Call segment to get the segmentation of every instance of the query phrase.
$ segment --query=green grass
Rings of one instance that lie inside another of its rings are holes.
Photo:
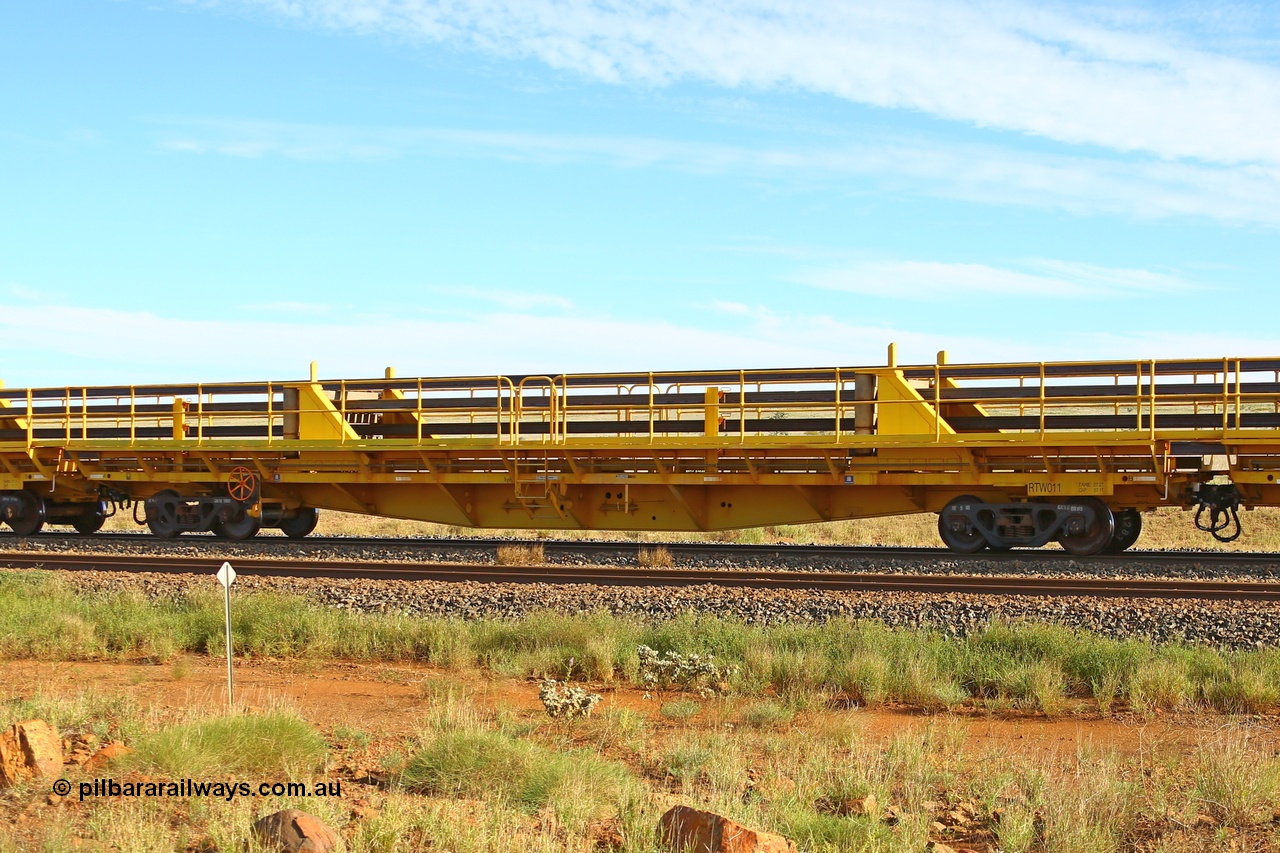
[[[216,778],[228,773],[239,774],[274,772],[296,777],[322,770],[327,754],[325,739],[304,720],[292,714],[276,712],[251,716],[218,717],[171,726],[138,739],[135,744],[136,752],[129,757],[129,764],[138,768],[168,775],[173,778]]]
[[[962,639],[928,629],[892,630],[878,623],[837,620],[817,625],[752,626],[724,619],[685,616],[650,624],[602,613],[571,616],[540,612],[518,620],[421,618],[321,608],[298,598],[252,593],[238,598],[233,609],[233,633],[237,655],[427,663],[449,670],[486,669],[499,675],[639,685],[639,645],[664,653],[711,655],[731,675],[724,687],[739,695],[777,699],[799,709],[840,697],[865,706],[891,702],[939,711],[973,699],[991,708],[1020,708],[1058,715],[1070,707],[1070,700],[1089,700],[1102,712],[1129,708],[1144,713],[1196,705],[1232,714],[1266,712],[1280,704],[1280,650],[1231,651],[1192,645],[1157,646],[1140,640],[1114,640],[1060,626],[1031,624],[994,625]],[[135,593],[77,594],[54,575],[35,572],[0,572],[0,659],[110,660],[115,659],[178,660],[183,655],[223,653],[223,607],[216,595],[201,593],[176,601],[149,601]]]
[[[550,807],[561,822],[579,829],[588,821],[618,813],[639,796],[639,783],[623,765],[602,759],[592,753],[557,751],[503,732],[463,728],[433,732],[409,759],[399,774],[399,784],[408,791],[436,796],[494,799],[531,813]]]
[[[675,722],[688,722],[695,718],[702,710],[702,706],[699,702],[689,699],[681,699],[664,703],[658,713],[665,719]]]

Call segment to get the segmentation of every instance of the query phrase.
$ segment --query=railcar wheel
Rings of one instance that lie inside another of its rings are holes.
[[[165,539],[174,538],[182,532],[179,528],[175,505],[170,499],[176,500],[181,498],[177,492],[172,490],[164,490],[157,493],[153,497],[161,500],[154,503],[147,503],[146,522],[152,534],[159,538]]]
[[[963,504],[984,503],[980,499],[969,495],[964,495],[951,500],[939,514],[938,523],[939,536],[951,551],[968,554],[976,553],[987,547],[986,537],[968,521],[956,507]],[[960,522],[964,522],[963,529],[953,529],[953,520],[956,527],[961,527]]]
[[[17,493],[22,505],[20,513],[9,519],[7,523],[16,535],[23,537],[34,535],[43,528],[46,518],[46,507],[42,498],[28,491],[24,490]]]
[[[98,509],[72,519],[70,523],[77,532],[82,535],[90,535],[96,533],[104,526],[106,515]]]
[[[1066,552],[1079,556],[1088,556],[1102,553],[1111,543],[1116,530],[1115,519],[1108,506],[1097,498],[1085,498],[1072,499],[1073,503],[1085,504],[1093,509],[1095,516],[1095,522],[1083,531],[1059,536],[1059,542]]]
[[[281,519],[279,526],[280,530],[289,538],[298,539],[304,538],[314,530],[318,522],[318,511],[312,507],[301,507],[293,515]]]
[[[259,519],[244,513],[238,520],[230,521],[215,521],[211,529],[218,537],[239,541],[247,540],[257,535],[261,528],[261,524]]]
[[[1105,549],[1103,553],[1112,554],[1118,554],[1126,550],[1136,543],[1141,533],[1143,524],[1141,513],[1135,509],[1125,509],[1114,513],[1115,531],[1111,541]]]

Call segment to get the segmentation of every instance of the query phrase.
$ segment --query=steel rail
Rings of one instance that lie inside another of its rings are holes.
[[[1243,600],[1280,603],[1280,583],[1122,578],[1083,578],[897,574],[625,567],[511,566],[450,563],[368,562],[320,560],[278,560],[255,558],[231,558],[237,572],[246,575],[310,578],[350,578],[372,580],[421,580],[470,583],[569,584],[644,587],[676,587],[699,586],[818,591],[910,592],[944,594]],[[62,553],[0,552],[0,565],[13,568],[214,574],[223,559],[216,557],[60,554]]]
[[[475,549],[492,550],[505,546],[525,547],[542,546],[544,554],[563,556],[588,555],[633,555],[642,550],[664,548],[674,557],[742,559],[781,559],[812,558],[826,560],[881,558],[955,562],[1070,562],[1082,565],[1109,564],[1280,565],[1280,552],[1176,551],[1127,551],[1117,555],[1078,556],[1052,549],[1015,549],[1005,552],[981,551],[975,554],[962,554],[943,548],[879,546],[807,545],[774,544],[762,545],[728,543],[597,540],[478,538],[309,537],[297,541],[280,536],[264,536],[237,542],[199,534],[187,535],[175,540],[159,540],[147,533],[107,533],[88,536],[70,533],[42,533],[29,539],[64,543],[81,548],[113,542],[127,542],[132,546],[185,544],[194,546],[222,544],[243,548],[293,546],[349,548],[393,548],[409,550]],[[9,532],[0,532],[0,548],[21,540]]]

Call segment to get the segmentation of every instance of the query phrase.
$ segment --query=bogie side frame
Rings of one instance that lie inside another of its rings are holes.
[[[1062,542],[1090,553],[1109,525],[1108,549],[1129,536],[1139,512],[1170,504],[1209,511],[1201,525],[1228,539],[1237,506],[1280,506],[1280,358],[970,364],[896,365],[892,347],[888,367],[430,378],[318,379],[261,383],[0,389],[0,518],[21,534],[59,521],[87,531],[116,508],[129,508],[161,536],[204,529],[241,539],[266,525],[304,536],[320,508],[474,527],[702,531],[939,511],[942,539],[957,550]]]

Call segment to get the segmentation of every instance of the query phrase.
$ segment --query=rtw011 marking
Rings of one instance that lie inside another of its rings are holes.
[[[1097,480],[1075,480],[1067,482],[1059,481],[1037,482],[1031,482],[1027,484],[1027,496],[1058,495],[1103,495],[1108,493],[1105,481]]]

